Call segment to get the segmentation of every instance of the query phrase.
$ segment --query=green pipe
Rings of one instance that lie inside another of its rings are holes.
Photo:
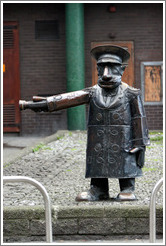
[[[66,3],[66,58],[67,80],[67,91],[69,92],[83,89],[85,87],[84,76],[85,65],[84,64],[84,7],[82,3]],[[69,108],[67,111],[68,127],[69,130],[85,130],[86,126],[85,125],[85,105],[81,105],[73,108]]]

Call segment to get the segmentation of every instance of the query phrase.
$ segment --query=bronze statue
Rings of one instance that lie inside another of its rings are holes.
[[[91,54],[97,61],[98,77],[98,81],[97,85],[77,91],[66,93],[45,98],[33,97],[33,101],[20,101],[20,109],[25,109],[29,108],[35,111],[48,111],[50,112],[83,104],[89,104],[87,151],[86,154],[86,178],[91,178],[90,190],[77,194],[76,201],[93,201],[109,199],[109,193],[108,178],[119,178],[120,192],[115,200],[118,201],[132,201],[137,199],[134,193],[135,187],[135,177],[142,176],[142,168],[144,164],[145,149],[149,142],[147,123],[140,90],[129,86],[121,80],[125,67],[124,62],[127,62],[130,56],[127,50],[117,46],[104,45],[96,47],[91,50]]]

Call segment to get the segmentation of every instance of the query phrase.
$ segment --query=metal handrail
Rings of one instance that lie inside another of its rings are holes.
[[[149,220],[150,218],[149,224],[150,222],[150,243],[155,243],[156,241],[156,196],[158,191],[163,183],[163,178],[161,178],[156,184],[153,189],[152,192],[150,199],[150,216]]]
[[[45,212],[46,228],[46,240],[48,243],[52,243],[53,239],[52,238],[52,225],[51,208],[51,204],[49,196],[44,186],[39,182],[34,179],[28,177],[22,176],[4,176],[3,179],[4,183],[15,182],[22,182],[29,183],[36,187],[41,193],[44,199],[45,208]]]
[[[4,183],[15,182],[22,182],[29,183],[33,185],[40,191],[43,196],[45,205],[45,209],[46,229],[46,241],[50,243],[52,243],[53,239],[52,238],[52,224],[51,209],[51,205],[50,201],[49,196],[44,186],[40,183],[34,179],[28,177],[22,176],[4,176],[3,179]],[[158,191],[163,183],[163,178],[157,182],[152,191],[152,193],[150,199],[150,241],[151,243],[155,243],[156,239],[156,196]]]

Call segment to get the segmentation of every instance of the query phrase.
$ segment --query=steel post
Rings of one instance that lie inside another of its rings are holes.
[[[40,183],[34,179],[28,177],[22,176],[7,176],[3,177],[3,183],[16,182],[20,182],[29,183],[36,187],[41,193],[44,199],[45,206],[45,210],[46,228],[46,241],[50,243],[52,243],[53,239],[52,238],[52,224],[51,209],[51,205],[49,196],[44,186]]]
[[[82,3],[66,3],[66,58],[67,80],[67,92],[69,92],[83,89],[85,87],[84,80],[84,72],[85,68],[84,61],[84,7]],[[72,108],[67,109],[68,123],[68,130],[85,130],[85,107],[86,106],[83,105]]]
[[[163,178],[161,178],[156,184],[153,189],[152,192],[150,199],[150,219],[149,217],[150,221],[149,220],[150,227],[150,243],[155,243],[156,239],[156,196],[158,191],[163,183]]]

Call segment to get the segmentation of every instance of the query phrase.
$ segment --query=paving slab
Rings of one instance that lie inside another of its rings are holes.
[[[21,136],[17,135],[5,134],[3,138],[3,163],[13,162],[22,152],[22,150],[28,147],[33,146],[38,143],[43,139],[44,139],[43,137],[33,136]]]

